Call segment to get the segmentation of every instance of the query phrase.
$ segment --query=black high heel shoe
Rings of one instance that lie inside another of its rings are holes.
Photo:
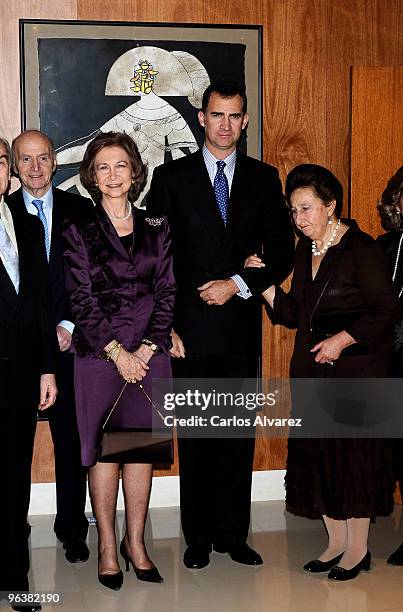
[[[348,570],[337,566],[333,567],[329,573],[328,576],[329,579],[333,579],[339,581],[344,581],[348,580],[353,579],[358,575],[360,571],[369,571],[371,566],[371,554],[368,550],[363,559],[357,564],[352,568]]]
[[[305,565],[303,569],[308,572],[313,573],[327,572],[341,560],[343,552],[332,559],[328,561],[324,562],[318,559],[313,560],[309,562]]]
[[[154,566],[148,569],[137,568],[134,564],[132,559],[128,553],[123,539],[120,545],[120,552],[122,556],[126,563],[126,571],[129,571],[131,564],[136,575],[138,579],[143,581],[157,583],[162,583],[163,579],[159,573],[157,568]]]
[[[101,584],[106,587],[113,590],[118,591],[122,587],[123,581],[123,573],[120,569],[120,571],[114,574],[98,574],[98,579]]]

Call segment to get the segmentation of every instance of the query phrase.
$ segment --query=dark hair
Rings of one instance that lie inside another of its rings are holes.
[[[244,115],[247,111],[247,100],[245,88],[235,81],[222,79],[214,81],[208,86],[204,92],[202,100],[202,112],[205,113],[207,109],[212,93],[216,93],[225,98],[231,97],[239,95],[242,99],[242,111]]]
[[[400,229],[402,226],[402,220],[403,212],[400,208],[403,196],[403,166],[401,166],[393,176],[388,181],[386,188],[383,192],[380,200],[377,205],[378,212],[380,216],[382,227],[386,230]]]
[[[331,171],[326,168],[316,164],[302,164],[295,167],[287,176],[285,190],[286,199],[289,206],[291,205],[291,196],[294,191],[301,188],[311,188],[324,203],[329,204],[332,200],[336,200],[335,214],[338,219],[342,211],[343,199],[343,188],[340,182]]]
[[[5,138],[1,137],[0,138],[0,143],[1,145],[2,143],[6,150],[7,159],[9,167],[11,164],[11,150],[10,146],[8,142]]]
[[[116,146],[121,148],[128,154],[132,169],[132,175],[133,181],[128,193],[128,201],[135,202],[146,184],[147,174],[147,168],[142,160],[137,147],[132,138],[128,134],[117,132],[108,132],[100,134],[93,139],[88,146],[80,166],[80,179],[83,186],[87,190],[94,202],[99,203],[102,198],[102,194],[97,185],[95,179],[95,160],[96,156],[103,148],[107,147]]]

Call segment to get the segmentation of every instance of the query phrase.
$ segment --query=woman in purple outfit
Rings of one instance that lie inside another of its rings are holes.
[[[141,382],[150,397],[152,378],[171,378],[169,346],[175,291],[168,225],[164,218],[151,218],[132,205],[145,186],[147,172],[133,140],[125,134],[110,132],[101,134],[88,145],[80,170],[80,179],[96,204],[90,215],[78,223],[69,225],[65,231],[66,246],[65,251],[66,285],[76,326],[74,332],[76,405],[83,465],[89,466],[89,488],[99,536],[98,578],[103,585],[116,590],[122,586],[123,576],[118,563],[115,533],[115,520],[120,464],[97,462],[97,446],[103,422],[125,383]],[[162,578],[148,556],[144,543],[144,529],[151,487],[152,467],[151,463],[125,463],[121,469],[126,511],[126,530],[120,549],[127,566],[130,561],[138,578],[149,582],[161,582]],[[114,427],[151,428],[150,402],[136,383],[126,386],[110,422]]]

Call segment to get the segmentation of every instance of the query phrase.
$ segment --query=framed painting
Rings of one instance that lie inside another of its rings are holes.
[[[101,131],[123,131],[132,136],[149,168],[148,185],[154,168],[164,162],[196,151],[203,142],[203,131],[197,119],[203,92],[210,82],[218,78],[229,78],[245,85],[248,98],[249,126],[239,145],[241,150],[260,160],[262,153],[262,26],[211,25],[144,23],[20,20],[21,91],[22,129],[41,129],[53,139],[57,153],[58,168],[53,183],[60,188],[87,195],[79,180],[78,169],[88,143]],[[137,205],[145,205],[145,199]]]

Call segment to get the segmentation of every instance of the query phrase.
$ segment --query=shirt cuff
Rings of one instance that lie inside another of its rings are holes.
[[[244,299],[249,299],[252,295],[252,294],[249,288],[245,282],[240,275],[236,274],[232,276],[231,277],[231,278],[236,284],[239,290],[239,291],[236,295]]]
[[[60,326],[64,328],[71,334],[72,334],[75,326],[73,323],[67,320],[63,320],[59,322],[58,326]]]

